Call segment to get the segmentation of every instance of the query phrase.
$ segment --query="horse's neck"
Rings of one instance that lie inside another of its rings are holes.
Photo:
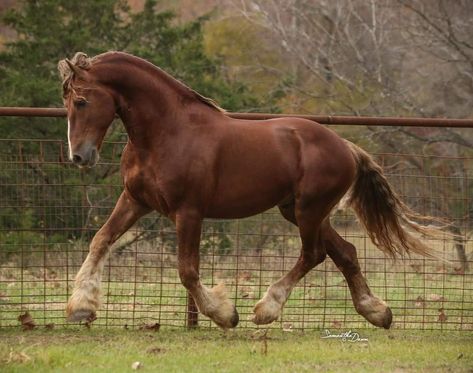
[[[144,67],[127,62],[122,64],[106,65],[103,68],[105,73],[100,73],[101,79],[105,80],[105,84],[110,86],[127,102],[129,106],[137,110],[141,107],[145,108],[153,105],[155,112],[162,117],[169,107],[173,107],[179,100],[179,97],[186,93],[177,84],[173,84],[172,78],[159,69],[144,68]]]
[[[186,92],[178,83],[174,83],[170,77],[162,71],[157,69],[154,71],[149,68],[143,69],[128,63],[121,65],[117,64],[108,66],[105,77],[106,83],[119,95],[119,108],[118,113],[124,124],[131,142],[141,147],[145,146],[156,138],[165,136],[167,132],[176,130],[180,123],[179,118],[185,115],[186,106],[182,104],[186,98]]]
[[[112,55],[102,60],[96,67],[98,76],[120,96],[118,113],[125,125],[131,143],[142,148],[155,147],[156,141],[161,142],[171,137],[175,139],[179,137],[175,134],[180,131],[187,131],[190,123],[195,127],[196,119],[191,123],[191,117],[198,118],[198,122],[203,125],[211,125],[222,119],[222,113],[217,109],[202,101],[198,95],[187,87],[173,78],[162,70],[142,60],[126,55]]]

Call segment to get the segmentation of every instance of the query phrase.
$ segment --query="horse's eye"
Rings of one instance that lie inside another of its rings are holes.
[[[79,107],[83,107],[86,106],[87,102],[87,101],[82,99],[80,100],[74,101],[75,106],[81,108]]]

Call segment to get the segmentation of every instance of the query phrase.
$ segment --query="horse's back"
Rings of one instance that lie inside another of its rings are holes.
[[[347,169],[354,168],[354,160],[346,141],[333,131],[318,123],[301,118],[285,117],[260,121],[236,120],[231,122],[234,134],[233,141],[240,138],[243,144],[251,143],[258,144],[258,152],[272,154],[284,165],[288,166],[294,172],[294,164],[298,162],[298,167],[317,167],[343,169],[345,165]],[[299,169],[299,173],[304,170]]]
[[[210,206],[210,215],[214,217],[227,217],[226,211],[232,211],[233,217],[246,216],[263,211],[300,192],[312,194],[324,187],[328,188],[337,183],[333,176],[337,177],[346,170],[343,165],[352,162],[351,157],[344,141],[333,132],[314,122],[297,118],[280,118],[260,121],[231,120],[222,127],[222,132],[216,156],[217,160],[217,182],[213,200]]]

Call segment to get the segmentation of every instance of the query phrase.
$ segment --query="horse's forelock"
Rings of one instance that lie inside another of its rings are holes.
[[[76,67],[82,69],[87,70],[92,66],[93,59],[88,57],[85,53],[81,52],[77,52],[71,60],[64,59],[59,61],[58,66],[59,73],[61,77],[62,81],[63,91],[63,97],[65,97],[72,88],[71,85],[72,77],[74,76],[74,72],[70,65],[71,64]]]

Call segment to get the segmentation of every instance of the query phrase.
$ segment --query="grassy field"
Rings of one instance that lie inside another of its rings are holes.
[[[132,364],[140,361],[140,372],[287,372],[291,371],[304,372],[473,372],[473,335],[465,333],[449,332],[419,332],[372,330],[360,330],[360,337],[369,341],[348,342],[337,339],[323,339],[321,331],[305,332],[287,332],[272,330],[265,334],[264,330],[239,330],[224,333],[218,330],[199,330],[187,331],[170,329],[156,332],[140,330],[112,330],[75,328],[71,329],[21,331],[8,329],[0,330],[0,372],[126,372],[133,371]]]

